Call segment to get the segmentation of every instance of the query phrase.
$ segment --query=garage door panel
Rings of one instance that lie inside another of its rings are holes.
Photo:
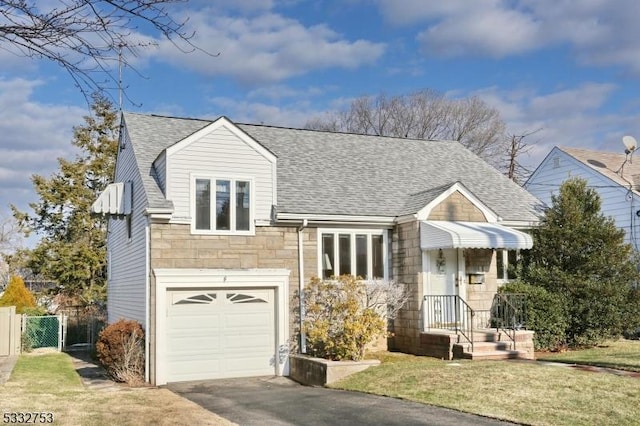
[[[239,313],[228,314],[224,316],[224,327],[229,328],[252,328],[259,327],[263,329],[270,329],[273,324],[273,316],[272,312],[260,312],[258,313],[245,313],[237,314]]]
[[[168,355],[192,354],[221,353],[223,347],[222,338],[202,338],[199,336],[193,336],[196,338],[181,338],[173,340],[174,344],[172,344],[168,351]],[[194,341],[198,341],[198,345],[194,347]]]
[[[237,377],[243,377],[274,374],[275,368],[273,361],[275,354],[275,293],[273,289],[248,290],[244,289],[232,290],[169,291],[167,295],[168,306],[167,317],[167,359],[168,381],[177,381]]]
[[[273,369],[272,361],[272,357],[259,357],[254,356],[250,357],[245,357],[236,359],[228,360],[226,366],[227,372],[234,375],[229,377],[248,377],[252,376],[263,375],[264,369]],[[247,368],[247,366],[258,366],[255,368]]]
[[[199,332],[211,334],[212,333],[216,333],[221,327],[222,319],[218,316],[203,317],[197,316],[192,317],[184,317],[172,318],[169,326],[173,333],[186,333],[186,334]]]
[[[224,336],[222,340],[222,345],[229,350],[239,349],[246,350],[252,349],[253,351],[257,347],[266,348],[261,352],[273,353],[273,349],[269,347],[271,345],[272,341],[268,334],[254,334],[256,335],[233,336],[234,335]],[[240,356],[242,353],[238,353]]]

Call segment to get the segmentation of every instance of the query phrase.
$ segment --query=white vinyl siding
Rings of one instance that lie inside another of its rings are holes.
[[[173,201],[175,209],[172,222],[181,223],[190,223],[193,219],[190,213],[190,205],[192,198],[191,183],[190,176],[214,176],[222,178],[238,176],[250,177],[253,181],[252,188],[254,203],[254,220],[269,221],[272,205],[275,204],[273,182],[275,163],[271,162],[261,154],[223,126],[208,134],[173,153],[167,159],[167,198]]]
[[[631,226],[635,226],[636,245],[640,239],[639,218],[635,216],[640,207],[640,198],[636,195],[630,196],[628,189],[594,170],[555,147],[525,184],[525,188],[531,193],[549,206],[551,205],[551,195],[558,195],[561,184],[569,178],[577,177],[585,179],[589,187],[597,191],[601,198],[603,215],[613,217],[617,226],[625,231],[625,241],[634,244],[631,240]]]
[[[155,171],[159,186],[163,193],[166,194],[166,152],[162,152],[158,158],[154,161],[153,166]]]
[[[146,218],[143,213],[146,206],[143,187],[136,163],[131,144],[126,141],[126,148],[118,153],[118,157],[115,181],[120,182],[131,181],[133,194],[131,226],[131,238],[129,238],[126,219],[110,219],[108,230],[109,265],[110,277],[108,281],[108,321],[112,323],[122,318],[136,320],[146,327],[145,309],[147,280],[146,273]]]

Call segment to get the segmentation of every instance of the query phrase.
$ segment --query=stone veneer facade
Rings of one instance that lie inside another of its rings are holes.
[[[389,342],[390,349],[417,354],[421,352],[422,315],[423,283],[423,258],[420,246],[420,221],[413,221],[398,225],[394,228],[392,236],[392,275],[396,282],[407,285],[410,292],[410,301],[400,312],[393,325],[393,336]],[[474,310],[482,311],[489,310],[493,297],[497,290],[497,277],[494,250],[488,249],[465,249],[463,253],[465,258],[465,269],[470,270],[484,270],[486,281],[482,284],[466,284],[467,291],[466,300]],[[460,192],[456,191],[431,210],[427,220],[454,221],[486,222],[485,214]]]
[[[150,232],[150,287],[151,306],[155,306],[155,280],[153,274],[154,268],[194,268],[235,269],[276,268],[289,270],[290,300],[294,297],[298,289],[298,236],[297,227],[256,227],[255,236],[213,235],[191,235],[190,225],[174,224],[152,224]],[[411,221],[397,225],[390,231],[391,245],[391,278],[397,282],[407,285],[410,292],[410,300],[395,320],[393,326],[393,336],[389,341],[390,349],[419,354],[421,345],[423,281],[422,251],[420,247],[420,221]],[[482,264],[489,270],[484,284],[468,285],[467,298],[473,309],[487,309],[497,288],[495,258],[492,250],[465,250],[465,262],[470,266]],[[486,221],[484,214],[457,190],[431,211],[428,220],[467,221]],[[317,228],[308,227],[303,230],[304,270],[305,282],[317,275]],[[295,328],[295,315],[290,315],[291,321],[290,327],[293,337]],[[151,310],[151,329],[155,330],[155,319]],[[151,360],[156,359],[152,348]],[[154,342],[149,346],[154,349]]]
[[[298,272],[298,236],[297,227],[256,227],[255,236],[217,235],[193,235],[190,230],[190,225],[174,224],[152,224],[150,231],[150,306],[156,306],[155,278],[152,271],[156,268],[237,269],[272,268],[290,270],[289,283],[290,301],[297,292],[299,283]],[[317,228],[305,228],[302,232],[304,263],[304,274],[306,283],[312,277],[317,275]],[[155,334],[155,311],[151,308],[151,340]],[[290,312],[290,323],[291,337],[295,336],[295,316]],[[155,357],[155,341],[150,341],[151,350],[150,359],[153,364]],[[150,365],[150,371],[155,372],[155,365]],[[290,304],[290,309],[295,308]]]

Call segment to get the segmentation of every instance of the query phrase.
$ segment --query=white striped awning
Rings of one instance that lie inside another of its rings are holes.
[[[91,212],[97,214],[109,216],[121,216],[131,214],[131,182],[117,182],[108,185],[91,207]]]
[[[454,248],[530,249],[533,245],[532,237],[528,234],[496,223],[476,222],[423,221],[420,225],[420,245],[423,250]]]

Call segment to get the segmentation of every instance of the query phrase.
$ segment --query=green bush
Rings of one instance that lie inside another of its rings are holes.
[[[99,361],[104,366],[108,373],[114,380],[134,385],[140,384],[144,382],[144,332],[142,326],[136,321],[122,319],[104,328],[100,333],[99,339],[96,345],[96,353]]]
[[[562,297],[554,293],[549,292],[541,287],[521,282],[512,282],[506,284],[499,289],[499,293],[518,293],[527,295],[526,306],[527,328],[535,331],[534,344],[536,350],[556,350],[566,346],[566,331],[569,324],[568,320],[567,305]]]
[[[547,292],[555,294],[566,300],[567,317],[566,342],[570,347],[592,346],[636,328],[640,325],[638,307],[638,295],[633,286],[640,281],[637,256],[632,246],[624,241],[625,232],[617,227],[612,218],[604,215],[601,210],[601,199],[595,189],[589,187],[584,179],[570,178],[561,185],[558,195],[552,196],[552,203],[541,219],[540,225],[532,230],[533,248],[523,254],[522,271],[522,280],[532,285],[545,288]]]
[[[322,281],[314,277],[305,288],[304,293],[305,319],[303,323],[303,328],[307,338],[307,352],[313,356],[335,360],[358,360],[363,358],[366,345],[372,342],[376,337],[384,335],[386,322],[382,313],[371,307],[367,307],[367,291],[365,283],[351,276],[346,275],[335,279]]]
[[[24,313],[27,308],[36,308],[36,300],[34,295],[26,287],[22,278],[18,276],[12,276],[0,300],[0,307],[5,306],[16,306],[16,312],[20,314]]]

